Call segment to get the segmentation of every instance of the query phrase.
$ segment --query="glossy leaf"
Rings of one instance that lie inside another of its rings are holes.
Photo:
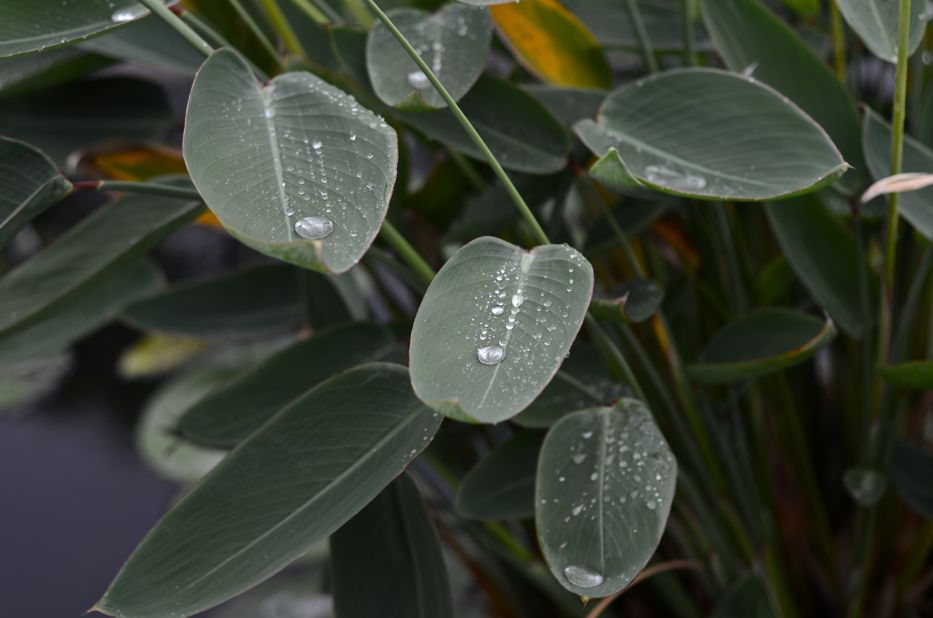
[[[416,484],[407,474],[403,474],[379,494],[373,501],[331,536],[330,544],[334,583],[334,601],[337,615],[356,618],[453,618],[454,613],[447,571],[437,534],[429,518],[426,507]]]
[[[933,390],[933,361],[919,361],[907,362],[878,368],[878,371],[887,382],[898,388],[909,390]]]
[[[843,16],[851,28],[855,31],[870,50],[881,59],[896,64],[897,58],[899,12],[899,0],[835,0]],[[925,2],[916,0],[911,3],[910,28],[908,52],[910,55],[917,50],[925,32],[927,23],[927,10]]]
[[[848,469],[843,476],[843,483],[848,493],[858,505],[866,508],[871,507],[877,503],[884,494],[887,484],[884,475],[869,468],[858,467]]]
[[[933,454],[929,449],[902,438],[895,438],[887,468],[889,478],[903,499],[915,512],[928,519],[933,518],[933,484],[929,483],[933,475]]]
[[[71,356],[66,353],[54,353],[49,355],[31,359],[10,365],[0,367],[0,415],[13,411],[41,397],[51,390],[71,366]]]
[[[222,338],[241,339],[297,330],[305,318],[305,301],[297,270],[282,264],[267,264],[248,268],[216,277],[186,282],[130,305],[122,315],[133,324],[146,330],[205,339]]]
[[[558,85],[599,88],[611,87],[612,79],[610,69],[597,41],[582,22],[556,0],[523,0],[518,3],[502,4],[489,8],[502,40],[513,50],[517,59],[542,80]]]
[[[52,161],[41,152],[21,141],[0,137],[0,187],[4,188],[0,194],[0,249],[4,248],[21,228],[37,215],[58,202],[72,190],[72,185],[61,173]]]
[[[148,13],[146,9],[133,0],[92,0],[68,1],[63,5],[61,0],[33,0],[22,2],[13,0],[3,2],[3,18],[0,22],[0,57],[8,57],[72,44],[100,34],[139,18]]]
[[[535,481],[539,454],[543,440],[543,433],[525,430],[516,434],[510,440],[494,450],[472,468],[463,480],[457,499],[457,509],[466,516],[481,519],[518,519],[534,517]]]
[[[539,460],[535,500],[537,532],[542,551],[553,576],[569,591],[588,597],[605,597],[624,589],[645,566],[657,548],[665,528],[674,495],[677,473],[677,463],[646,406],[638,400],[623,399],[614,406],[581,410],[563,418],[547,433]]]
[[[711,69],[671,70],[636,82],[613,92],[602,106],[596,122],[585,120],[574,126],[578,135],[599,158],[589,172],[602,182],[618,187],[643,186],[667,193],[711,200],[754,201],[782,198],[813,191],[834,181],[848,166],[823,129],[788,100],[764,84],[738,75]]]
[[[756,311],[740,318],[719,331],[703,350],[697,362],[687,368],[688,373],[694,380],[702,382],[728,382],[756,378],[806,361],[818,350],[829,344],[836,334],[835,326],[829,318],[821,320],[809,315],[786,309],[770,308]]]
[[[873,178],[877,180],[890,176],[891,171],[891,145],[892,133],[890,127],[883,119],[870,109],[866,109],[864,119],[863,135],[865,155],[869,169]],[[933,187],[901,194],[899,201],[899,213],[919,232],[929,240],[933,240]],[[906,135],[904,141],[902,172],[929,173],[933,172],[933,150]]]
[[[462,98],[478,79],[484,68],[492,34],[492,23],[486,10],[455,4],[446,5],[433,15],[414,9],[399,9],[388,12],[391,20],[434,72],[455,100]],[[366,49],[366,62],[370,81],[377,96],[386,104],[405,109],[442,108],[447,105],[394,36],[379,22],[369,32]]]
[[[191,615],[211,607],[267,579],[346,523],[404,470],[405,466],[427,445],[440,425],[440,416],[425,408],[412,394],[405,368],[395,365],[373,364],[359,367],[322,384],[287,406],[212,470],[146,536],[94,609],[113,615],[150,616]]]
[[[532,174],[547,174],[559,171],[566,167],[570,144],[565,128],[535,98],[508,82],[486,75],[481,77],[467,95],[458,103],[504,168]],[[475,158],[485,160],[478,149],[448,109],[433,112],[403,113],[402,117],[409,125],[423,132],[429,137]]]
[[[850,336],[858,338],[874,320],[873,310],[876,306],[877,280],[860,255],[854,237],[840,224],[817,198],[813,196],[767,206],[768,217],[783,253],[797,276],[813,297],[829,314],[837,325]],[[862,296],[863,292],[868,300],[868,305],[863,312]],[[867,285],[869,289],[862,291],[862,285]]]
[[[528,251],[495,238],[482,237],[464,246],[442,268],[429,287],[416,315],[411,336],[410,364],[413,388],[423,401],[448,416],[480,422],[498,422],[512,417],[530,404],[554,376],[580,329],[592,294],[593,268],[577,251],[565,245],[542,245]]]
[[[245,439],[278,411],[313,386],[334,375],[360,364],[385,359],[395,348],[386,331],[373,325],[359,324],[328,330],[273,354],[266,360],[195,403],[186,411],[179,424],[181,433],[200,443],[224,446],[233,446]]]
[[[382,119],[359,105],[353,98],[309,73],[291,71],[263,85],[256,81],[245,61],[235,52],[224,48],[212,54],[196,75],[189,102],[184,138],[184,155],[194,183],[210,208],[233,236],[256,250],[301,266],[344,273],[362,257],[381,227],[395,181],[398,156],[396,134]]]

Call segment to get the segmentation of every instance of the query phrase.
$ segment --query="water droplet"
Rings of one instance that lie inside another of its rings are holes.
[[[485,365],[498,365],[505,357],[505,350],[503,347],[496,345],[481,347],[477,351],[477,358],[479,362]]]
[[[275,112],[274,108],[270,107],[266,107],[264,111],[264,114],[266,118],[272,118],[275,116]]]
[[[333,222],[328,219],[317,217],[305,217],[296,222],[295,227],[296,233],[303,238],[309,240],[319,240],[325,238],[331,234],[334,228]]]
[[[349,139],[352,143],[352,141],[356,141],[357,137],[358,136],[354,133],[351,133],[349,137]]]
[[[586,455],[584,454],[576,454],[571,457],[572,461],[576,464],[580,464],[586,459]]]
[[[315,140],[312,144],[312,148],[316,151],[320,151],[322,148],[322,142],[318,140]]]
[[[603,575],[593,570],[583,566],[571,565],[564,568],[564,575],[570,583],[581,588],[591,588],[599,585],[603,583],[604,579]]]
[[[511,303],[513,307],[519,307],[524,303],[524,298],[522,294],[516,293],[511,298]]]
[[[408,73],[407,78],[410,85],[418,90],[425,90],[430,86],[430,82],[424,72],[420,70],[415,70]]]
[[[131,6],[129,7],[121,8],[112,13],[111,20],[114,23],[122,23],[134,20],[145,15],[149,12],[145,7],[139,6]]]
[[[707,183],[706,179],[702,177],[689,174],[683,174],[665,166],[650,165],[645,168],[646,179],[651,183],[677,190],[686,191],[695,191],[703,189]]]
[[[496,306],[492,307],[491,312],[494,315],[499,315],[503,314],[504,310],[504,307],[500,306]]]
[[[582,434],[582,436],[584,439],[588,439],[592,437],[593,433],[592,431],[587,431]]]

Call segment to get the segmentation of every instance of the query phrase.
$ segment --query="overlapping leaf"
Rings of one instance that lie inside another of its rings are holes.
[[[483,519],[512,519],[529,518],[534,515],[534,497],[538,458],[543,440],[543,433],[525,430],[517,434],[478,463],[463,480],[457,499],[457,509],[466,516]]]
[[[834,0],[848,23],[872,52],[882,59],[896,64],[898,48],[899,10],[900,4],[899,0]],[[911,54],[917,50],[925,32],[928,18],[926,3],[921,0],[915,0],[911,3],[910,26],[908,53]]]

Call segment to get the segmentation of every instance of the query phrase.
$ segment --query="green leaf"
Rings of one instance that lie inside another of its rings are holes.
[[[41,53],[0,60],[0,94],[4,97],[49,87],[76,80],[92,72],[113,64],[114,60],[97,54],[85,53],[76,47],[52,49]]]
[[[570,143],[567,133],[556,118],[532,96],[510,83],[484,74],[460,102],[460,106],[504,168],[532,174],[550,174],[561,170],[566,166]],[[485,160],[482,154],[448,109],[431,112],[409,112],[400,114],[407,124],[421,131],[431,138],[475,158]]]
[[[204,353],[210,344],[204,340],[168,335],[153,334],[145,336],[135,342],[121,353],[117,366],[117,373],[121,378],[128,379],[150,378],[160,376],[173,371],[190,363]]]
[[[784,255],[799,279],[818,303],[827,311],[838,326],[851,337],[859,338],[874,319],[873,311],[876,306],[877,280],[859,253],[855,238],[832,215],[816,196],[807,197],[766,206],[768,218]],[[862,293],[868,300],[863,311]],[[868,285],[868,290],[862,290],[862,285]]]
[[[71,364],[71,356],[67,353],[55,353],[45,356],[35,358],[6,366],[0,367],[0,415],[13,411],[41,397],[51,390],[69,368]]]
[[[290,568],[212,611],[211,618],[335,618],[331,596],[321,592],[318,582],[322,577],[322,568],[299,568],[296,564],[296,568]]]
[[[412,381],[416,394],[431,407],[454,418],[490,423],[507,420],[529,405],[553,378],[581,327],[592,294],[593,276],[592,266],[578,252],[566,245],[542,245],[528,251],[495,238],[483,237],[465,245],[444,265],[429,287],[417,313],[412,330],[410,360]]]
[[[716,47],[731,70],[737,72],[750,70],[756,79],[770,85],[795,103],[828,133],[847,161],[854,165],[853,173],[845,176],[844,181],[852,190],[856,189],[864,170],[860,139],[861,130],[855,102],[843,83],[835,76],[821,58],[792,29],[776,16],[759,0],[703,0],[702,5],[704,20]]]
[[[889,383],[898,388],[909,390],[933,390],[933,361],[920,361],[907,362],[878,368],[879,374]]]
[[[337,615],[356,618],[383,618],[388,615],[409,618],[452,618],[454,614],[450,586],[440,544],[417,485],[407,474],[403,474],[379,494],[370,504],[332,535],[330,542],[334,582],[334,602]],[[361,585],[365,587],[365,593],[361,593]]]
[[[604,46],[637,50],[641,48],[636,28],[631,18],[626,2],[615,0],[561,0],[563,4],[581,19]],[[659,2],[652,0],[635,0],[650,41],[655,51],[662,52],[679,51],[683,49],[684,33],[682,2]],[[700,50],[709,50],[709,42],[698,20],[694,20],[694,32],[696,48]]]
[[[189,102],[184,138],[184,155],[193,181],[209,207],[233,236],[256,250],[300,266],[343,273],[359,261],[381,228],[395,180],[398,154],[395,130],[346,94],[306,71],[282,74],[264,85],[258,83],[244,60],[235,52],[224,48],[211,55],[196,75]]]
[[[463,4],[475,6],[490,6],[499,4],[503,4],[509,2],[514,2],[514,0],[456,0]]]
[[[473,467],[463,480],[457,499],[457,510],[468,517],[494,520],[532,518],[534,513],[535,481],[539,454],[543,440],[543,433],[525,430],[516,434]]]
[[[600,158],[589,171],[600,181],[618,187],[643,186],[667,193],[709,200],[756,201],[788,197],[813,191],[831,183],[849,167],[824,131],[799,108],[765,84],[734,74],[712,69],[687,69],[664,72],[638,81],[613,92],[602,106],[596,122],[587,119],[576,124],[574,129],[588,147]]]
[[[42,211],[58,202],[72,191],[72,185],[60,172],[53,162],[40,151],[23,142],[0,136],[0,187],[4,188],[0,196],[0,249],[4,248],[21,228]]]
[[[562,123],[567,126],[571,126],[579,120],[594,117],[608,94],[604,91],[592,89],[561,87],[542,84],[523,84],[522,89],[533,96],[539,101]]]
[[[657,312],[664,298],[664,291],[658,283],[652,280],[644,279],[634,279],[621,285],[616,298],[606,299],[600,298],[594,299],[591,308],[597,318],[612,321],[630,323],[637,323],[645,321]]]
[[[711,618],[778,618],[782,615],[778,610],[765,583],[760,574],[754,572],[748,574],[737,583],[732,589],[728,591],[717,605]]]
[[[786,309],[776,308],[767,308],[745,315],[718,332],[701,353],[698,362],[687,367],[688,376],[699,382],[728,382],[752,379],[801,363],[808,359],[818,350],[829,344],[835,336],[836,330],[831,319],[821,320],[809,315]]]
[[[0,22],[0,57],[8,57],[72,44],[104,33],[145,15],[149,12],[133,0],[84,0],[62,4],[61,0],[32,0],[25,2],[14,0],[3,0],[3,18]]]
[[[156,16],[151,16],[139,20],[127,26],[81,44],[81,48],[122,60],[186,75],[193,75],[203,60],[203,56],[162,19]]]
[[[888,476],[905,502],[917,513],[928,519],[933,518],[933,484],[929,483],[933,475],[933,455],[928,449],[902,438],[897,438],[894,442],[887,468]]]
[[[397,9],[388,13],[393,22],[424,60],[432,69],[454,99],[459,100],[467,93],[482,73],[492,37],[492,24],[488,11],[457,4],[447,4],[434,14],[414,9]],[[366,61],[370,80],[377,96],[387,104],[403,109],[441,108],[447,105],[422,72],[390,32],[379,22],[369,32],[366,49]]]
[[[253,267],[211,278],[185,282],[130,305],[124,312],[123,317],[141,329],[207,339],[245,339],[295,330],[304,321],[305,301],[299,282],[300,271],[282,264],[268,264]]]
[[[585,597],[605,597],[624,589],[645,566],[657,548],[666,525],[676,485],[677,463],[646,406],[641,401],[625,398],[612,407],[590,408],[564,417],[547,433],[539,460],[535,501],[537,530],[542,552],[553,575],[566,589]]]
[[[285,408],[214,468],[152,529],[130,558],[94,609],[116,616],[153,617],[195,614],[230,598],[264,580],[304,554],[311,547],[334,532],[373,499],[428,444],[441,423],[440,416],[425,408],[412,394],[405,367],[373,363],[357,368],[321,384]]]
[[[789,7],[799,14],[805,16],[810,16],[819,15],[820,11],[820,0],[783,0],[784,5]]]
[[[884,494],[887,483],[883,474],[869,468],[858,467],[847,469],[843,477],[843,482],[847,491],[856,503],[863,507],[867,508],[876,504]]]
[[[881,59],[893,63],[897,62],[899,7],[899,0],[836,0],[836,4],[847,22],[872,52]],[[910,27],[908,53],[913,55],[922,40],[927,24],[926,3],[921,0],[914,0],[911,4]]]
[[[892,134],[890,126],[872,110],[866,108],[863,129],[864,152],[871,175],[876,180],[891,176],[891,146]],[[933,187],[920,190],[902,193],[899,199],[899,213],[919,232],[929,240],[933,240]],[[933,173],[933,150],[906,135],[903,146],[903,157],[902,172]]]
[[[336,374],[360,364],[384,359],[395,350],[395,346],[385,330],[372,325],[360,324],[340,327],[320,333],[278,352],[259,365],[193,404],[184,414],[179,425],[182,434],[200,443],[224,446],[233,446],[245,439],[291,401],[315,385]]]

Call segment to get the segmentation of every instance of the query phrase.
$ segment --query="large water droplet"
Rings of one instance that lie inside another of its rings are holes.
[[[114,23],[121,23],[128,22],[148,14],[149,10],[142,6],[131,6],[116,10],[111,16],[111,21]]]
[[[333,222],[328,219],[319,217],[305,217],[296,222],[295,227],[296,233],[303,238],[309,240],[318,240],[328,237],[334,230]]]
[[[491,308],[491,313],[494,315],[499,315],[503,314],[504,310],[504,307],[500,306],[495,306]]]
[[[511,303],[513,307],[519,307],[524,303],[524,298],[522,294],[514,294],[511,298]]]
[[[703,189],[707,183],[706,179],[700,176],[688,174],[683,174],[665,166],[650,165],[645,168],[646,179],[651,183],[677,190],[684,191],[695,191]]]
[[[564,575],[570,583],[581,588],[591,588],[599,585],[603,583],[604,579],[603,575],[598,572],[583,566],[571,565],[564,568]]]
[[[431,85],[425,73],[420,70],[415,70],[408,73],[407,78],[410,85],[418,90],[425,90]]]
[[[485,365],[498,365],[505,357],[505,349],[497,344],[480,348],[477,351],[477,358],[479,362]]]

